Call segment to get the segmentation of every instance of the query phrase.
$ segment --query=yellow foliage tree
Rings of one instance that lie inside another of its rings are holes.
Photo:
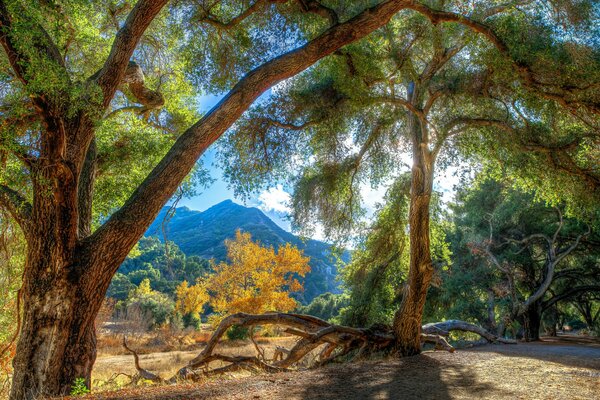
[[[251,234],[238,231],[234,240],[226,240],[228,262],[222,262],[213,266],[214,274],[210,275],[206,280],[200,283],[210,295],[210,303],[218,317],[237,312],[256,313],[263,313],[269,311],[289,311],[295,308],[297,303],[289,294],[303,290],[303,286],[296,277],[304,277],[310,270],[308,263],[310,259],[294,246],[288,243],[279,247],[276,252],[273,247],[262,247],[259,243],[252,241]]]
[[[189,286],[188,282],[184,280],[176,289],[176,303],[175,307],[181,314],[196,313],[201,313],[204,306],[209,301],[209,296],[202,282],[198,280],[196,285]]]

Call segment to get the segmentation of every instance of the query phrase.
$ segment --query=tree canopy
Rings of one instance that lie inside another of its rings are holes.
[[[197,159],[232,126],[223,147],[228,175],[240,192],[256,189],[265,181],[289,180],[294,185],[294,216],[299,227],[321,220],[329,237],[348,234],[363,213],[358,186],[396,182],[402,172],[403,152],[412,154],[412,167],[409,212],[409,269],[401,303],[394,320],[395,341],[401,355],[420,352],[420,325],[426,293],[434,272],[430,242],[430,208],[435,168],[465,158],[514,175],[523,187],[539,186],[539,196],[556,202],[569,197],[570,213],[589,214],[598,197],[598,117],[600,106],[597,6],[594,1],[479,1],[331,0],[111,1],[64,0],[39,1],[0,0],[0,43],[4,50],[0,62],[0,206],[21,229],[26,243],[22,293],[24,306],[11,397],[17,399],[66,394],[76,378],[83,377],[89,387],[96,343],[93,322],[114,274],[162,208],[177,193],[189,193],[209,179]],[[228,92],[206,115],[198,115],[199,94]]]

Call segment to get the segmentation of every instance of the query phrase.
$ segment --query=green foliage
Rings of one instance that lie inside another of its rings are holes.
[[[349,305],[341,310],[340,319],[342,323],[353,326],[368,326],[378,323],[390,324],[401,300],[402,290],[408,271],[409,259],[408,226],[410,175],[406,174],[398,178],[388,191],[383,204],[377,213],[376,218],[360,245],[353,253],[351,262],[342,271],[342,278],[349,297]],[[438,197],[434,196],[432,208],[431,239],[432,260],[437,273],[449,268],[451,252],[443,231],[443,216]]]
[[[201,325],[201,319],[198,313],[191,313],[191,312],[183,315],[182,320],[183,325],[186,329],[187,328],[199,329]]]
[[[131,291],[124,303],[119,304],[118,307],[123,308],[127,314],[128,318],[140,318],[142,323],[149,329],[153,329],[161,326],[171,321],[174,315],[175,304],[173,300],[168,296],[158,291],[152,290],[149,279],[144,279],[139,286]]]
[[[194,282],[209,271],[209,262],[199,257],[187,257],[179,250],[178,246],[171,242],[168,243],[168,254],[166,246],[155,237],[144,237],[139,242],[137,247],[123,263],[111,283],[107,295],[120,300],[124,300],[132,288],[138,285],[145,279],[149,280],[153,288],[170,296],[174,296],[175,289],[182,281]]]
[[[83,396],[90,393],[90,389],[86,386],[85,378],[79,377],[81,378],[76,378],[71,387],[71,390],[70,395],[73,396]]]
[[[233,325],[233,326],[229,328],[226,332],[226,337],[230,340],[243,340],[248,338],[249,336],[249,328],[237,325]]]
[[[523,192],[518,185],[511,185],[511,180],[498,181],[492,176],[483,173],[457,193],[457,202],[451,206],[453,212],[452,223],[447,225],[445,230],[453,256],[453,264],[440,272],[441,284],[429,290],[426,314],[429,319],[453,318],[470,321],[492,328],[505,322],[504,318],[514,312],[515,301],[522,302],[536,291],[545,277],[544,273],[547,260],[547,250],[545,242],[519,242],[524,238],[534,235],[552,238],[556,231],[559,221],[557,209],[536,200],[535,193]],[[597,233],[593,231],[578,247],[557,265],[554,280],[549,291],[543,299],[548,300],[575,287],[582,287],[595,284],[598,271]],[[565,218],[563,227],[557,235],[554,251],[562,251],[571,245],[576,237],[586,232],[586,222],[572,218]],[[489,244],[498,261],[510,272],[500,271],[480,249]],[[565,307],[570,300],[584,305],[584,299],[576,300],[580,294],[574,292],[572,297],[566,297],[559,305],[559,313],[565,313]],[[514,286],[516,300],[510,297]],[[550,318],[547,323],[552,326],[554,319]]]
[[[348,306],[349,298],[348,294],[333,294],[329,292],[326,292],[314,298],[308,305],[299,307],[296,311],[297,313],[306,314],[320,318],[329,321],[337,320],[337,318],[343,308]]]
[[[408,226],[408,213],[410,182],[410,176],[404,175],[398,179],[386,195],[384,206],[378,211],[374,222],[363,242],[353,253],[351,261],[342,271],[342,279],[349,293],[350,305],[342,310],[340,318],[343,323],[352,326],[369,326],[375,323],[389,323],[399,303],[400,289],[408,270],[408,252],[404,251],[408,246],[407,230]]]

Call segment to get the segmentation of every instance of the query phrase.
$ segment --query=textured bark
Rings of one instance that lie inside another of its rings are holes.
[[[97,172],[97,150],[95,138],[90,144],[84,163],[79,181],[78,188],[79,228],[79,238],[84,238],[92,234],[92,216],[93,204],[94,184]]]
[[[409,218],[410,262],[408,280],[404,287],[402,301],[399,309],[395,315],[393,326],[399,353],[404,356],[419,354],[421,350],[421,325],[423,310],[429,285],[433,272],[433,268],[430,251],[430,230],[429,226],[430,216],[429,212],[433,180],[433,158],[428,147],[427,136],[418,117],[414,113],[408,112],[408,130],[412,137],[412,155],[413,159]],[[418,91],[412,84],[409,88],[409,101],[414,104],[418,102]]]
[[[446,321],[427,324],[422,326],[422,332],[426,334],[435,334],[443,336],[448,336],[451,331],[455,331],[470,332],[478,334],[489,342],[497,342],[509,344],[514,344],[517,342],[510,339],[506,339],[487,330],[479,326],[460,320],[448,320]]]
[[[528,342],[531,341],[540,341],[540,334],[542,311],[540,302],[535,302],[528,307],[521,315],[524,334],[524,340]]]

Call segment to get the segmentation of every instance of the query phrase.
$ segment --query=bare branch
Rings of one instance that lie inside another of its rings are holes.
[[[160,383],[164,381],[161,377],[141,367],[139,363],[139,357],[136,351],[127,346],[127,343],[125,335],[123,338],[123,347],[128,351],[134,356],[134,361],[136,370],[138,371],[138,375],[143,379],[148,380],[155,382]]]
[[[31,218],[32,208],[29,202],[25,198],[25,197],[18,192],[4,185],[0,185],[0,206],[7,210],[10,214],[12,218],[14,218],[24,231],[27,231],[31,222]]]

